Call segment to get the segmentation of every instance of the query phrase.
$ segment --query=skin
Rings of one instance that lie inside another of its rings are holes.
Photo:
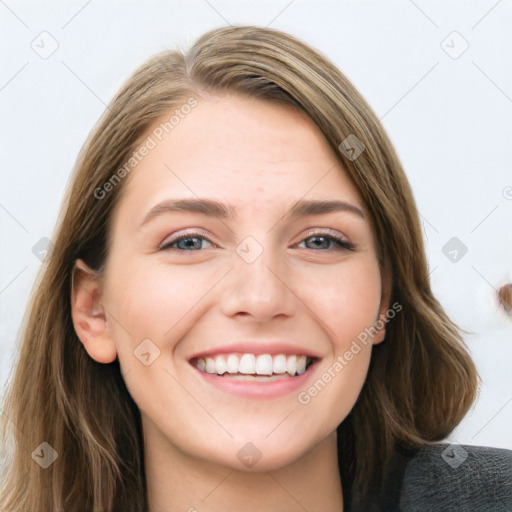
[[[285,215],[298,199],[339,199],[365,210],[362,200],[319,130],[304,114],[285,106],[230,94],[204,98],[180,124],[140,162],[131,174],[111,225],[109,251],[103,274],[98,277],[78,259],[75,270],[72,307],[75,330],[91,358],[106,364],[118,358],[128,390],[141,411],[150,512],[174,510],[224,511],[342,511],[342,492],[337,463],[336,428],[353,408],[366,377],[373,345],[382,342],[386,334],[382,328],[307,405],[298,402],[297,393],[306,390],[342,356],[361,332],[372,325],[390,307],[387,281],[381,278],[371,220],[344,210],[292,219]],[[309,348],[321,357],[305,385],[290,394],[264,399],[241,397],[221,391],[205,382],[189,362],[191,355],[232,341],[277,339]],[[140,227],[149,209],[167,198],[212,198],[232,205],[237,214],[230,220],[191,212],[164,212]],[[197,230],[204,232],[205,240],[188,240],[198,251],[175,248],[159,249],[163,241]],[[235,251],[249,234],[261,245],[262,253],[250,264]],[[146,367],[133,352],[145,338],[160,350],[158,357]],[[251,468],[244,466],[236,453],[250,441],[263,456]],[[354,247],[352,251],[321,238],[322,234],[341,236]]]

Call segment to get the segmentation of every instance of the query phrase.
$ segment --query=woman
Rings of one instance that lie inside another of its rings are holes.
[[[18,361],[4,405],[6,441],[13,435],[16,444],[2,483],[3,510],[13,511],[322,510],[393,510],[398,504],[401,461],[447,437],[474,403],[479,377],[460,335],[431,292],[418,215],[407,179],[378,119],[347,79],[325,58],[298,40],[275,30],[252,27],[228,27],[205,33],[187,53],[167,51],[149,60],[128,81],[110,105],[81,152],[49,255],[33,294]]]

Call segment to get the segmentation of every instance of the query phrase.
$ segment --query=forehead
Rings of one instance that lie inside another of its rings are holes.
[[[363,208],[358,192],[346,175],[338,159],[320,131],[306,115],[290,106],[237,95],[226,94],[199,100],[196,106],[165,134],[155,130],[169,119],[169,114],[156,121],[141,139],[151,138],[153,147],[140,161],[131,173],[126,184],[119,210],[130,205],[132,211],[143,215],[150,206],[171,197],[214,197],[234,205],[237,212],[250,208],[252,214],[261,214],[274,208],[282,210],[283,203],[292,203],[301,198],[319,198],[349,200]]]

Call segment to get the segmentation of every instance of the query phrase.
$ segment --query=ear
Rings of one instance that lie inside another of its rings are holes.
[[[372,343],[375,345],[380,343],[384,341],[386,334],[386,325],[387,313],[389,309],[390,305],[392,284],[388,273],[387,272],[383,275],[382,282],[382,286],[381,299],[378,318],[376,320],[375,326],[378,330],[378,332],[373,338]]]
[[[71,308],[72,312],[72,319],[76,333],[90,357],[99,363],[111,363],[116,359],[117,353],[115,345],[108,331],[106,315],[101,303],[102,295],[102,278],[98,273],[88,267],[82,260],[78,259],[75,263],[72,274]]]

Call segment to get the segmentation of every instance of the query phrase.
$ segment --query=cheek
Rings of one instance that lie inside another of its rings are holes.
[[[105,305],[110,315],[109,329],[117,350],[122,372],[127,388],[140,410],[152,417],[158,417],[161,411],[169,409],[166,396],[174,396],[173,402],[184,407],[185,403],[180,402],[183,390],[170,374],[174,374],[170,357],[179,341],[191,327],[194,317],[201,308],[201,299],[213,284],[209,283],[215,276],[203,279],[192,266],[171,269],[157,263],[145,264],[135,259],[110,267],[105,292]],[[161,394],[155,390],[162,390]]]
[[[305,289],[309,290],[308,296],[308,305],[322,323],[332,342],[334,353],[344,352],[354,339],[368,328],[372,327],[378,318],[381,295],[381,284],[380,273],[377,262],[360,260],[347,265],[329,269],[324,273],[317,274],[314,280],[305,277]]]
[[[188,319],[194,317],[194,312],[200,309],[202,300],[222,274],[210,268],[203,273],[192,265],[170,268],[160,263],[143,264],[134,261],[115,266],[110,273],[105,292],[105,304],[114,320],[110,325],[118,350],[121,353],[129,347],[133,348],[145,339],[151,339],[161,348],[179,338],[180,333],[187,325]]]
[[[333,272],[327,272],[322,276],[317,276],[315,288],[311,281],[308,306],[315,312],[331,342],[331,356],[324,359],[319,366],[315,380],[299,392],[298,400],[309,418],[324,418],[323,428],[327,431],[335,429],[348,414],[355,404],[363,386],[367,375],[372,352],[371,329],[377,320],[381,296],[381,288],[380,271],[376,262],[355,262]]]

